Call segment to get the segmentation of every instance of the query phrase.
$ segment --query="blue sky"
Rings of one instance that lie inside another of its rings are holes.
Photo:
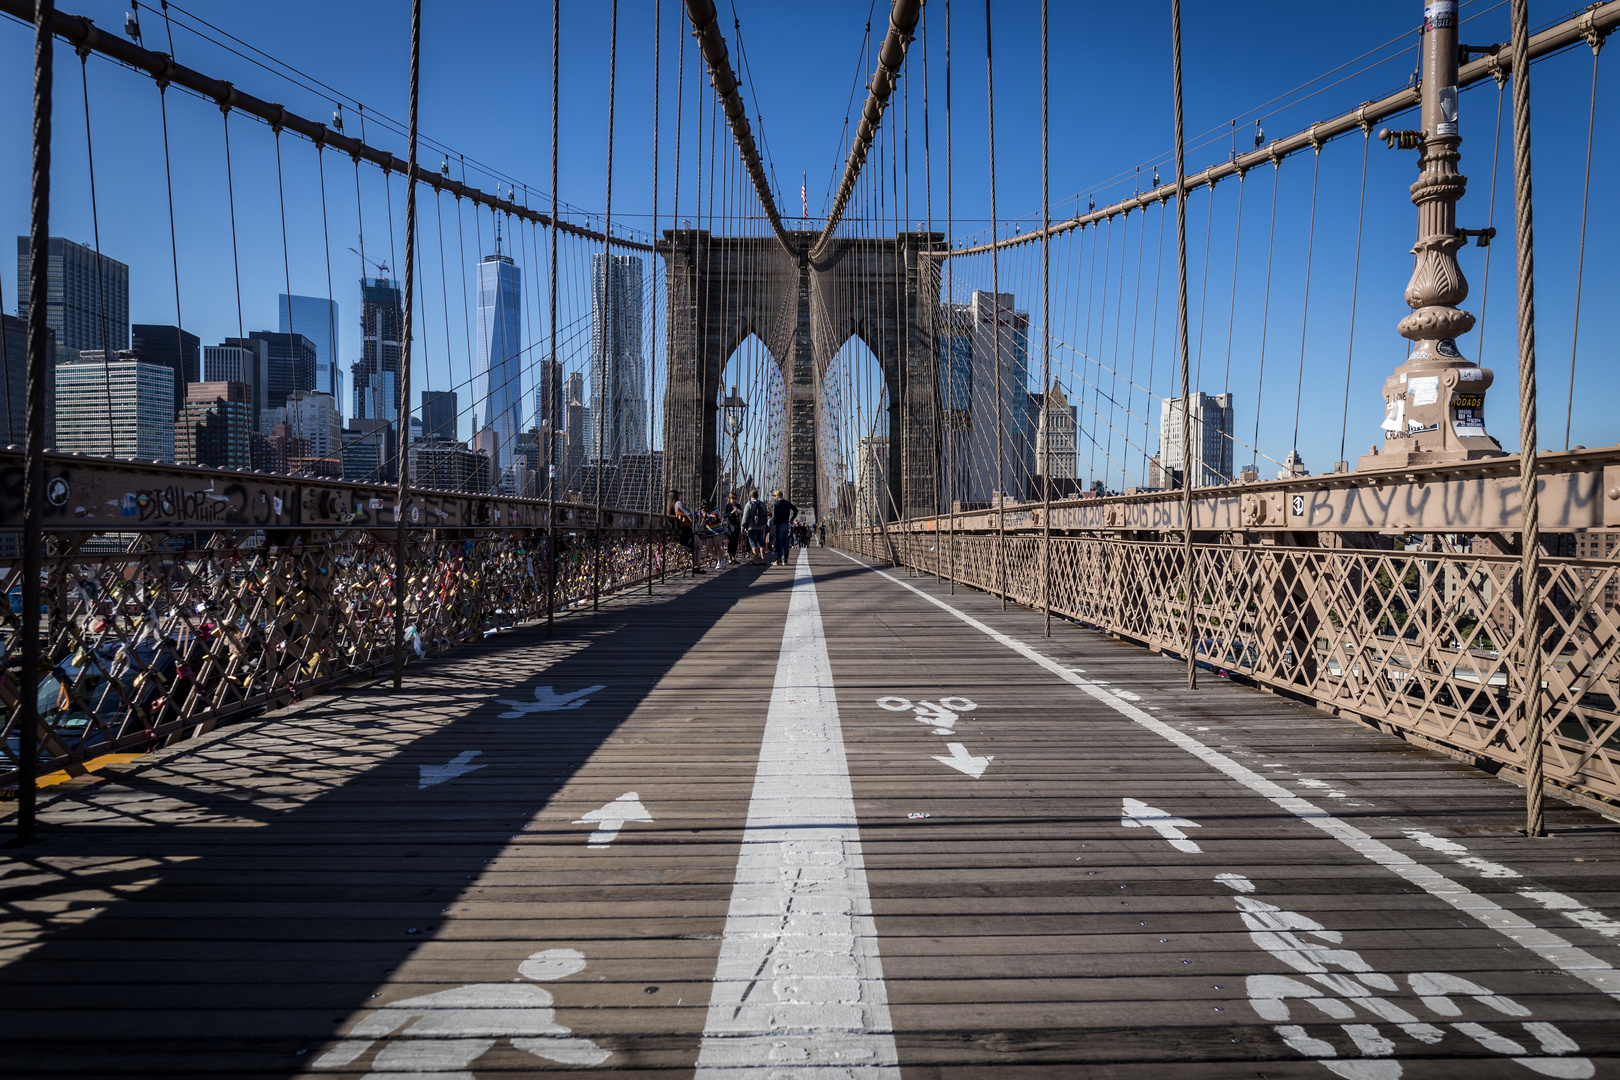
[[[1266,337],[1265,399],[1286,407],[1262,417],[1261,449],[1280,459],[1291,446],[1295,391],[1300,398],[1300,449],[1314,472],[1339,456],[1361,155],[1359,135],[1322,151],[1308,320],[1302,320],[1312,171],[1309,157],[1292,158],[1281,171],[1268,324],[1261,321],[1271,170],[1248,177],[1236,303],[1231,298],[1233,184],[1217,189],[1213,222],[1203,194],[1189,200],[1190,269],[1199,288],[1204,228],[1213,236],[1204,365],[1224,356],[1230,315],[1241,439],[1253,435],[1259,337]],[[1191,171],[1226,156],[1231,120],[1245,142],[1259,113],[1268,137],[1289,133],[1405,84],[1413,65],[1419,0],[1370,0],[1354,5],[1187,2],[1184,8],[1188,132],[1218,134],[1188,154]],[[1167,159],[1171,140],[1168,4],[1053,3],[1051,169],[1055,216],[1072,211],[1076,194],[1110,202]],[[550,4],[491,1],[475,6],[425,0],[421,130],[545,198],[549,175]],[[859,69],[864,25],[871,11],[874,37],[887,25],[884,5],[827,0],[812,6],[737,0],[751,112],[757,110],[785,208],[796,208],[803,175],[814,215],[842,167],[840,140],[848,104],[865,96]],[[133,321],[171,322],[174,313],[158,97],[149,79],[93,57],[88,68],[102,250],[130,264]],[[1591,58],[1585,45],[1534,68],[1543,445],[1562,445]],[[409,5],[403,1],[249,4],[188,0],[187,10],[397,120],[405,117]],[[1405,352],[1393,325],[1401,316],[1416,213],[1406,199],[1415,153],[1370,149],[1350,395],[1349,456],[1364,453],[1381,417],[1379,385]],[[220,114],[213,104],[174,92],[169,109],[185,324],[209,343],[237,331]],[[1039,219],[1039,4],[995,2],[998,203],[1002,219]],[[561,198],[596,213],[604,203],[609,3],[563,3]],[[283,275],[275,145],[265,125],[237,116],[231,126],[245,329],[273,326]],[[645,229],[652,200],[653,0],[620,2],[614,217]],[[984,230],[988,213],[983,3],[952,0],[953,230],[960,238]],[[1605,401],[1616,371],[1613,283],[1619,269],[1613,215],[1594,213],[1588,232],[1574,443],[1613,443],[1616,430]],[[14,150],[0,159],[0,235],[26,231],[31,28],[5,18],[0,25],[0,142]],[[59,46],[53,233],[88,241],[92,233],[79,62]],[[313,147],[290,135],[282,144],[293,291],[325,294],[318,178]],[[1498,376],[1488,404],[1489,429],[1511,449],[1518,443],[1512,332],[1512,249],[1506,235],[1493,250],[1484,354]],[[333,111],[323,98],[178,27],[174,47],[180,61],[319,119]],[[357,354],[352,167],[328,154],[326,175],[344,364]],[[1496,88],[1488,83],[1463,95],[1464,172],[1472,179],[1459,219],[1470,228],[1485,224]],[[944,0],[927,4],[930,132],[936,223],[944,217]],[[662,0],[662,215],[670,218],[679,6]],[[1600,68],[1594,190],[1606,191],[1617,164],[1615,82]],[[923,203],[921,42],[910,59],[912,217]],[[1463,5],[1466,42],[1506,40],[1507,5],[1477,0]],[[372,169],[363,174],[368,255],[387,246],[382,182]],[[126,2],[66,0],[61,7],[120,29]],[[1004,260],[1022,306],[1038,306],[1038,284],[1020,256]],[[1503,151],[1494,223],[1511,234],[1511,169]],[[698,58],[687,39],[686,198],[693,164],[690,122]],[[1465,306],[1479,314],[1484,251],[1470,246],[1462,257],[1474,291]],[[10,256],[0,263],[4,308],[14,312],[18,281]],[[142,9],[146,44],[167,50],[162,16]],[[730,0],[720,4],[735,67],[743,68]],[[368,123],[368,139],[403,156],[403,138]],[[460,312],[454,313],[448,372],[463,366]],[[1562,7],[1533,2],[1535,26],[1566,16]],[[403,207],[395,188],[395,234],[403,232]],[[470,182],[493,187],[470,163]],[[1156,363],[1168,359],[1162,328]]]

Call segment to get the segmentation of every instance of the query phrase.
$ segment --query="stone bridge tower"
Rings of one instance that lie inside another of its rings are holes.
[[[774,237],[717,237],[703,229],[665,231],[669,364],[664,411],[664,486],[694,500],[714,497],[720,474],[719,402],[725,363],[750,333],[757,335],[779,364],[786,389],[785,477],[760,479],[762,486],[782,484],[790,499],[815,520],[830,512],[819,481],[825,472],[820,380],[845,341],[859,336],[878,360],[888,391],[889,434],[888,487],[890,516],[930,513],[938,508],[937,350],[934,327],[938,317],[939,265],[928,252],[942,250],[942,234],[905,233],[893,239],[845,239],[817,262],[807,255],[817,233],[789,233],[797,249],[791,253]]]

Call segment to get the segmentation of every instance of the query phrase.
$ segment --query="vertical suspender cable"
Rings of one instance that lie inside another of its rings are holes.
[[[1499,173],[1499,162],[1501,143],[1500,136],[1505,85],[1508,75],[1502,68],[1498,67],[1494,71],[1498,92],[1492,162],[1492,173],[1486,224],[1487,229],[1494,227],[1495,219],[1494,211]],[[1492,249],[1487,243],[1482,274],[1482,286],[1477,327],[1476,365],[1483,366],[1485,343],[1485,328],[1488,312],[1489,277]]]
[[[1584,256],[1586,244],[1594,126],[1597,91],[1598,57],[1604,38],[1595,35],[1590,39],[1593,53],[1590,100],[1579,249],[1571,347],[1569,394],[1566,412],[1565,450],[1569,450],[1571,429],[1576,362],[1580,324],[1580,313],[1584,274]]]
[[[655,398],[657,355],[658,298],[657,293],[658,259],[656,251],[656,237],[658,221],[659,153],[659,113],[661,82],[661,4],[655,0],[654,43],[653,149],[652,172],[652,241],[654,249],[648,264],[651,271],[645,293],[650,301],[649,375],[647,405],[647,427],[648,431],[645,506],[647,514],[647,544],[646,559],[648,596],[653,594],[653,504],[652,450],[654,442],[652,417]]]
[[[611,13],[606,162],[606,201],[604,221],[602,305],[600,364],[597,374],[601,379],[594,392],[600,404],[597,419],[597,459],[595,473],[595,535],[592,566],[592,610],[599,610],[601,566],[601,549],[603,541],[602,477],[606,465],[605,434],[609,421],[614,425],[615,461],[622,443],[617,405],[616,378],[607,378],[610,351],[609,338],[613,338],[613,353],[618,349],[617,318],[614,311],[613,260],[611,248],[617,21],[618,0],[613,0]]]
[[[1042,576],[1043,634],[1049,637],[1051,628],[1051,536],[1050,523],[1051,501],[1051,372],[1050,235],[1049,144],[1048,1],[1041,0],[1041,105],[1042,215],[1043,227],[1041,243],[1042,279],[1041,291],[1043,310],[1042,322],[1043,370],[1039,418],[1042,453],[1042,547],[1041,568]]]
[[[1543,730],[1540,616],[1540,558],[1537,449],[1537,409],[1529,63],[1527,0],[1510,0],[1513,111],[1514,175],[1521,445],[1520,470],[1522,499],[1521,568],[1521,645],[1524,653],[1522,678],[1526,787],[1526,835],[1533,837],[1545,836],[1543,809]]]
[[[1339,460],[1345,460],[1347,433],[1348,405],[1356,318],[1359,293],[1359,269],[1362,246],[1368,154],[1370,146],[1370,125],[1363,125],[1364,139],[1363,163],[1358,201],[1358,223],[1356,252],[1353,275],[1351,311],[1347,348],[1346,377],[1343,413],[1341,423],[1341,448]]]
[[[183,325],[178,268],[178,257],[172,183],[172,169],[167,122],[166,97],[167,79],[159,80],[160,102],[160,112],[164,144],[167,203],[171,242],[171,257],[175,295],[176,319],[176,355],[181,357],[180,374],[185,370],[184,360]],[[184,388],[177,388],[177,399],[183,408],[185,397]]]
[[[996,420],[997,571],[996,584],[1003,611],[1007,606],[1005,571],[1005,498],[1003,468],[1004,449],[1001,358],[1001,317],[999,264],[998,229],[996,195],[993,81],[993,54],[991,32],[991,0],[985,0],[986,26],[987,101],[990,191],[990,228],[992,271],[992,325]]]
[[[395,514],[396,542],[394,577],[394,690],[402,689],[404,663],[405,601],[408,577],[407,560],[407,517],[410,511],[410,486],[408,453],[413,329],[414,285],[417,216],[416,186],[421,0],[412,0],[409,88],[409,115],[404,279],[403,318],[399,380],[400,396],[396,412],[398,427],[397,440],[399,467]]]
[[[1172,24],[1175,158],[1176,172],[1178,287],[1177,312],[1177,346],[1179,353],[1182,388],[1181,400],[1183,564],[1184,617],[1186,621],[1186,676],[1188,689],[1196,689],[1196,650],[1197,642],[1195,580],[1193,569],[1192,468],[1188,318],[1186,232],[1186,186],[1183,121],[1182,54],[1180,0],[1171,0]]]
[[[1321,143],[1315,146],[1310,222],[1308,236],[1307,261],[1302,311],[1301,347],[1296,389],[1296,412],[1291,450],[1297,452],[1300,412],[1302,399],[1303,377],[1308,327],[1309,305],[1312,271],[1314,259],[1314,238],[1321,153]]]
[[[950,286],[949,252],[953,243],[953,142],[951,100],[951,0],[945,0],[946,26],[945,69],[946,141],[946,258],[941,261],[943,285],[947,306],[947,338],[950,350],[948,395],[954,407],[955,335],[958,322],[954,300],[954,291]],[[953,425],[948,422],[947,489],[947,509],[949,513],[948,574],[949,592],[954,595],[955,588],[956,518],[955,514],[956,442]]]
[[[42,655],[40,640],[43,566],[44,444],[47,375],[52,358],[47,358],[47,326],[49,223],[54,0],[37,0],[35,18],[34,80],[28,298],[25,460],[20,630],[21,638],[21,665],[18,746],[18,846],[35,842],[39,719],[37,695]]]
[[[549,331],[550,347],[544,378],[549,381],[553,377],[557,356],[557,343],[558,193],[558,120],[560,0],[553,0],[552,38],[551,165],[551,204],[548,285],[549,297]],[[546,517],[547,568],[545,609],[548,638],[553,632],[558,549],[556,534],[557,434],[555,417],[547,439],[547,504]],[[560,396],[550,389],[548,381],[548,408]]]
[[[96,283],[104,388],[106,398],[110,456],[118,457],[117,433],[111,389],[110,363],[112,359],[107,321],[105,286],[105,265],[99,245],[99,224],[87,76],[88,45],[80,45],[78,54],[81,61],[81,73],[83,89],[88,173],[96,263]],[[134,449],[138,451],[138,436]]]

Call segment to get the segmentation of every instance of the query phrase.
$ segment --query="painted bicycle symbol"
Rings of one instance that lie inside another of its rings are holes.
[[[886,696],[876,699],[876,704],[885,710],[897,712],[912,711],[919,722],[932,726],[935,734],[946,735],[954,733],[954,726],[961,714],[972,712],[978,707],[975,702],[965,697],[957,696],[942,697],[936,702],[921,699],[914,703],[909,699],[897,696]]]

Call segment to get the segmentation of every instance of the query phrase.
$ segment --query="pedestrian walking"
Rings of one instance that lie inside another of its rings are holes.
[[[750,492],[750,497],[743,511],[742,522],[756,565],[766,565],[766,550],[770,511],[761,498],[758,489]]]
[[[780,488],[773,492],[775,499],[772,509],[772,525],[778,565],[786,567],[788,561],[792,538],[793,525],[799,510],[792,502],[787,499]]]
[[[727,537],[726,542],[728,560],[734,564],[737,559],[738,551],[742,538],[742,509],[738,501],[739,493],[733,492],[728,495],[724,513]]]
[[[691,552],[693,557],[693,573],[705,573],[698,551],[698,546],[695,529],[696,523],[691,511],[683,502],[679,491],[671,491],[668,515],[677,534],[677,543]]]

